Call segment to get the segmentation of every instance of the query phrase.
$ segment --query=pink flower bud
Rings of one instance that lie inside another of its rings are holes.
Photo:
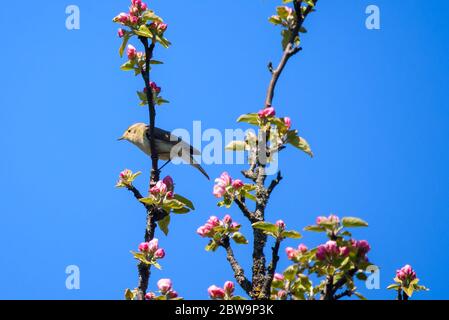
[[[340,221],[338,216],[334,215],[331,214],[328,218],[327,218],[330,223],[339,223]]]
[[[142,11],[146,11],[147,9],[147,4],[146,3],[142,3],[140,7]]]
[[[316,218],[316,224],[319,225],[324,222],[327,221],[327,218],[323,216],[320,216]]]
[[[126,169],[122,171],[119,176],[121,177],[119,178],[125,180],[127,179],[131,176],[132,172],[128,169]]]
[[[224,289],[221,288],[214,285],[213,285],[208,288],[208,290],[209,296],[213,299],[223,299],[225,295],[225,293]]]
[[[159,189],[160,194],[166,194],[167,190],[167,185],[162,181],[158,181],[156,185],[156,188]]]
[[[172,289],[172,281],[169,279],[161,279],[157,282],[157,286],[162,293],[164,294],[166,293]]]
[[[244,184],[241,180],[237,179],[238,180],[234,180],[232,183],[232,187],[236,190],[238,190],[244,186]]]
[[[149,251],[152,252],[156,252],[157,249],[158,251],[158,239],[155,238],[153,239],[148,243],[149,247]]]
[[[173,190],[174,185],[174,181],[173,180],[170,176],[167,176],[162,180],[163,182],[166,186],[168,190]]]
[[[175,291],[172,290],[167,293],[167,294],[170,299],[174,299],[178,297],[178,293]]]
[[[151,81],[150,84],[151,89],[156,93],[160,93],[161,92],[161,88],[157,86],[157,84],[156,83]]]
[[[129,43],[127,50],[127,55],[129,60],[133,60],[137,57],[136,56],[137,51],[135,47],[130,44]]]
[[[339,253],[339,249],[336,242],[334,241],[327,241],[325,245],[326,250],[329,255],[335,255]]]
[[[133,15],[131,15],[129,19],[131,24],[132,24],[134,25],[138,23],[139,19],[137,16]]]
[[[232,223],[232,219],[230,215],[225,215],[223,219],[223,223],[228,225]]]
[[[223,186],[217,185],[215,185],[213,190],[213,194],[216,198],[220,198],[224,196],[226,194],[226,190]]]
[[[234,293],[235,287],[235,286],[233,282],[230,281],[226,281],[228,282],[225,282],[224,287],[225,292],[229,295],[232,295],[233,291]]]
[[[284,123],[288,131],[289,129],[290,131],[291,125],[291,119],[289,117],[285,117],[284,119]]]
[[[276,225],[279,229],[284,230],[286,226],[284,221],[282,220],[278,220],[276,223]]]
[[[157,259],[163,259],[165,257],[165,253],[164,249],[161,248],[157,250],[156,251],[154,254],[154,257]]]
[[[359,241],[355,241],[355,246],[358,250],[358,253],[360,256],[364,256],[369,252],[371,248],[369,244],[366,240],[361,240]],[[354,246],[354,241],[353,244]]]
[[[205,226],[207,225],[203,226],[202,226],[197,229],[197,234],[198,234],[202,237],[206,237],[210,234],[211,230],[210,226]]]
[[[275,273],[273,279],[273,281],[279,281],[277,282],[284,281],[285,278],[284,275],[277,273]]]
[[[232,179],[228,173],[227,172],[223,172],[220,177],[219,180],[221,180],[221,181],[224,186],[228,186],[232,184]]]
[[[149,244],[146,242],[144,242],[140,244],[138,248],[140,252],[149,252]]]
[[[230,226],[231,228],[236,229],[240,228],[241,225],[240,224],[236,222],[232,222]]]
[[[300,244],[298,247],[298,251],[303,254],[307,252],[308,250],[307,246],[303,245],[305,244]]]
[[[113,19],[115,20],[113,21],[119,22],[123,24],[126,24],[129,20],[129,15],[126,13],[123,12],[121,13]]]
[[[326,250],[324,245],[321,245],[317,247],[316,254],[316,258],[320,261],[324,261],[326,258]]]
[[[348,247],[344,246],[345,247],[340,247],[339,250],[341,256],[345,257],[349,255],[350,251],[350,249]]]
[[[212,216],[208,219],[207,224],[208,224],[212,227],[216,227],[216,226],[220,225],[220,221],[218,217],[214,216]]]
[[[273,107],[270,107],[263,109],[258,112],[258,117],[264,119],[270,117],[274,117],[276,114],[275,109]]]
[[[296,256],[296,250],[291,247],[288,247],[285,249],[288,259],[291,260]]]
[[[279,299],[284,300],[287,298],[287,292],[284,290],[280,290],[277,294],[277,295]]]
[[[124,37],[125,33],[123,29],[119,28],[121,29],[118,29],[118,35],[120,38]]]
[[[153,292],[150,292],[145,295],[145,300],[153,300],[157,297],[156,296]]]
[[[410,265],[405,265],[405,266],[401,268],[402,269],[396,271],[396,275],[401,281],[405,281],[409,282],[415,280],[417,276],[416,277],[416,272],[414,271]]]
[[[173,199],[174,195],[174,192],[172,191],[168,191],[166,195],[167,199]]]

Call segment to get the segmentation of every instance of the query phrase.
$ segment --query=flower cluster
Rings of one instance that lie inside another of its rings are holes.
[[[130,252],[133,254],[134,258],[147,265],[153,265],[159,269],[161,268],[157,261],[165,257],[165,251],[163,248],[159,248],[159,241],[155,238],[148,242],[141,243],[138,247],[138,252]]]
[[[148,8],[146,4],[140,0],[131,0],[131,5],[129,8],[129,12],[127,13],[123,12],[116,16],[113,20],[113,21],[129,27],[137,27],[142,21],[142,14],[147,11]],[[124,31],[120,28],[119,30],[119,36],[120,34],[120,30]]]
[[[230,281],[226,281],[224,284],[223,288],[213,285],[208,288],[208,292],[211,299],[218,300],[232,300],[236,297],[233,296],[235,288],[235,284],[234,283]]]
[[[274,108],[272,107],[268,107],[263,109],[258,112],[258,115],[260,119],[272,118],[273,117],[276,115],[276,112]]]
[[[306,253],[307,253],[308,249],[304,244],[300,244],[297,248],[298,249],[291,248],[293,247],[288,247],[285,249],[288,259],[291,260],[295,261],[301,256]]]
[[[121,188],[127,187],[127,188],[131,187],[133,182],[141,173],[141,172],[134,173],[130,170],[128,169],[124,169],[119,175],[119,179],[116,185],[116,187]]]
[[[166,198],[168,199],[172,199],[174,195],[174,183],[173,179],[169,176],[167,176],[162,180],[158,181],[155,186],[153,186],[150,190],[151,195],[152,195],[160,199]]]
[[[157,282],[157,286],[159,290],[160,296],[158,296],[153,292],[148,292],[145,296],[145,300],[175,300],[180,299],[178,293],[174,290],[173,289],[173,285],[171,280],[169,279],[161,279]]]
[[[215,251],[219,246],[223,244],[223,240],[227,239],[231,239],[238,244],[247,244],[248,242],[246,238],[239,232],[241,225],[236,222],[232,220],[231,216],[227,215],[221,220],[215,216],[211,216],[205,224],[201,226],[197,229],[197,234],[204,238],[209,238],[211,239],[209,243],[206,247],[206,251]]]
[[[413,270],[411,266],[407,264],[407,265],[396,271],[396,277],[404,283],[409,283],[417,278],[416,272]]]
[[[220,198],[224,196],[228,193],[232,193],[233,191],[237,191],[243,187],[244,183],[240,180],[236,179],[237,180],[233,180],[227,172],[223,172],[220,177],[215,180],[215,184],[213,189],[213,193],[216,198]]]

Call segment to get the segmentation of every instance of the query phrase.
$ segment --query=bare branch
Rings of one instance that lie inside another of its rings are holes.
[[[229,237],[227,237],[222,240],[221,246],[226,250],[227,258],[228,261],[232,268],[234,272],[234,276],[237,282],[248,295],[251,296],[252,286],[251,282],[247,279],[244,273],[243,269],[237,261],[234,255],[230,242]]]
[[[270,299],[271,287],[271,286],[277,266],[279,259],[279,251],[280,247],[281,239],[278,238],[275,243],[275,247],[272,247],[272,259],[270,265],[268,266],[267,273],[263,287],[261,293],[261,299],[265,299],[266,300]]]
[[[255,223],[257,220],[254,219],[253,214],[248,208],[245,202],[242,201],[238,199],[235,199],[234,201],[247,219],[252,223]]]
[[[279,183],[280,183],[283,178],[281,172],[279,171],[276,178],[272,180],[267,190],[268,196],[268,198]]]

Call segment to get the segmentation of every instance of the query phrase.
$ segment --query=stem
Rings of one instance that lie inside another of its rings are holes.
[[[156,113],[154,99],[154,94],[150,84],[150,62],[153,56],[153,52],[155,45],[153,41],[150,45],[147,37],[139,37],[145,49],[145,70],[142,70],[142,76],[145,83],[146,93],[148,103],[149,115],[149,128],[148,137],[150,141],[151,158],[152,162],[150,178],[149,189],[156,184],[160,177],[160,172],[158,168],[158,156],[155,143],[154,134],[156,117]],[[150,267],[143,263],[139,263],[138,266],[138,297],[140,300],[144,300],[148,285],[151,272]],[[158,210],[153,207],[147,208],[146,226],[144,240],[147,242],[151,241],[154,237],[156,226]]]
[[[267,274],[264,285],[262,289],[261,298],[262,299],[268,300],[270,298],[271,290],[271,286],[277,266],[279,259],[279,251],[281,242],[281,238],[277,238],[274,246],[272,249],[272,260],[268,268],[267,273]]]
[[[251,296],[252,285],[251,283],[246,277],[243,269],[237,261],[234,255],[234,253],[230,244],[229,237],[225,237],[222,241],[221,245],[225,248],[227,255],[227,259],[232,268],[234,272],[234,276],[237,282],[244,289],[247,294]]]

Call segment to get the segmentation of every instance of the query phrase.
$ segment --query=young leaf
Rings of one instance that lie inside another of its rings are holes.
[[[300,233],[296,231],[292,230],[288,231],[283,231],[281,234],[282,237],[287,238],[296,239],[300,239],[302,237]]]
[[[189,208],[193,210],[195,210],[195,208],[192,202],[188,199],[178,194],[175,194],[173,198],[179,201]]]
[[[169,231],[168,226],[169,228],[170,220],[170,215],[166,215],[162,220],[158,221],[159,228],[161,229],[166,236],[168,235]]]
[[[230,151],[245,151],[246,149],[246,142],[242,141],[231,141],[225,148],[225,150]]]
[[[253,224],[252,223],[253,228],[257,229],[270,233],[274,234],[278,232],[278,228],[276,225],[266,222],[261,221]]]
[[[304,228],[305,231],[318,232],[323,232],[327,231],[322,227],[317,225],[310,225],[312,226],[308,226]]]
[[[243,122],[254,125],[259,125],[259,118],[257,113],[252,113],[248,114],[245,114],[240,116],[237,120],[237,122]]]
[[[235,232],[232,236],[232,239],[238,244],[248,244],[248,240],[244,237],[244,235],[239,232]]]
[[[155,203],[155,199],[151,197],[147,198],[143,198],[139,200],[142,203],[146,205],[153,205]]]
[[[124,51],[130,38],[131,38],[132,34],[126,33],[125,34],[123,37],[123,40],[121,45],[119,49],[119,53],[120,57],[123,57]]]
[[[342,224],[343,226],[348,228],[351,227],[367,227],[368,225],[369,224],[361,219],[354,217],[344,217],[342,220]]]
[[[121,65],[120,69],[124,71],[133,71],[134,69],[134,62],[132,61],[129,61],[125,62],[125,63]]]

